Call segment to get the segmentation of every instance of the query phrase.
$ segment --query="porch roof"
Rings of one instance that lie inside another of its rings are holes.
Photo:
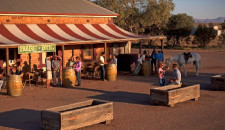
[[[149,36],[142,36],[135,34],[129,32],[124,30],[113,24],[0,24],[0,47],[6,47],[23,45],[28,44],[36,44],[55,43],[56,45],[60,44],[64,45],[77,44],[88,44],[108,42],[136,41],[143,39],[163,39],[166,37],[162,36],[157,36],[153,37]]]

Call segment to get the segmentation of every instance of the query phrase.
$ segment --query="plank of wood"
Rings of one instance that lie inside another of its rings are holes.
[[[87,106],[87,105],[91,105],[93,102],[93,100],[86,100],[88,101],[84,101],[72,104],[61,106],[48,109],[46,110],[58,112],[59,111],[63,111],[69,109],[80,107]]]
[[[44,117],[54,119],[60,119],[60,114],[56,112],[46,110],[42,110],[41,113],[41,117]]]
[[[63,120],[67,118],[71,117],[75,115],[80,115],[86,113],[88,113],[94,111],[101,111],[101,109],[111,109],[113,108],[113,104],[112,102],[108,102],[110,103],[100,104],[101,105],[91,106],[86,108],[70,111],[69,111],[61,113],[61,119]]]
[[[60,127],[61,125],[60,121],[61,123],[61,120],[56,120],[49,118],[41,118],[42,122],[43,125],[47,125],[55,127]]]
[[[225,86],[225,82],[214,82],[210,84],[215,85]]]
[[[42,126],[44,130],[61,130],[61,128],[59,127],[55,127],[47,125],[43,125],[45,126]]]
[[[198,91],[198,86],[197,86],[192,87],[194,86],[190,87],[189,89],[183,89],[185,90],[180,89],[176,91],[181,95],[177,96],[177,94],[175,98],[173,97],[168,97],[170,98],[169,103],[170,104],[172,103],[173,104],[177,103],[182,102],[193,99],[201,97],[200,96],[200,91]]]
[[[182,102],[193,99],[198,99],[200,96],[200,85],[198,84],[186,84],[181,87],[174,87],[176,88],[170,87],[166,88],[170,90],[167,91],[157,90],[150,91],[150,102],[158,104],[165,103],[170,106],[174,106],[174,104],[181,102]],[[166,97],[166,96],[166,92],[168,96]],[[190,86],[186,86],[189,85],[192,85]],[[169,88],[173,88],[174,89],[172,89]],[[162,92],[157,92],[160,91]],[[168,98],[166,99],[164,98]]]
[[[182,86],[182,84],[177,84],[179,85],[167,85],[163,87],[159,87],[151,89],[152,90],[162,90],[166,91],[170,89],[178,88]]]
[[[113,110],[111,109],[112,110],[108,109],[110,110],[105,110],[94,112],[86,113],[82,115],[78,116],[76,116],[69,118],[66,120],[62,120],[62,128],[73,126],[76,126],[80,128],[85,126],[81,126],[81,124],[85,123],[89,125],[92,125],[93,123],[97,124],[98,123],[103,122],[107,120],[112,120],[113,118]]]

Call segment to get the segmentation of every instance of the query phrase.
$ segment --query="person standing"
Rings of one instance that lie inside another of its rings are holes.
[[[147,53],[145,57],[146,62],[147,61],[150,61],[151,57],[151,55],[149,51],[147,51]]]
[[[50,83],[52,79],[52,72],[51,67],[52,65],[51,64],[52,56],[48,56],[50,57],[46,57],[46,62],[45,60],[46,65],[47,77],[46,86],[47,88],[51,88]]]
[[[140,58],[137,60],[137,64],[134,71],[133,70],[133,75],[138,75],[141,69],[141,64],[142,66],[143,61],[145,61],[145,57],[147,53],[148,52],[144,51]]]
[[[161,87],[164,86],[165,86],[165,72],[166,70],[163,63],[161,63],[158,70],[159,79],[159,83]]]
[[[104,59],[105,55],[105,52],[102,52],[100,58],[100,67],[101,75],[101,79],[102,81],[106,81],[105,78],[105,70],[104,65],[108,63],[104,61],[106,60]]]
[[[115,54],[113,54],[113,55],[110,62],[111,64],[115,64],[117,67],[117,59]]]
[[[75,61],[74,60],[74,56],[71,56],[70,60],[69,58],[69,68],[73,68],[74,63]]]
[[[81,62],[79,57],[76,57],[76,61],[74,61],[74,66],[76,77],[78,84],[75,86],[81,86]]]
[[[53,82],[54,86],[61,86],[60,70],[61,64],[60,66],[60,62],[62,58],[59,56],[55,55],[54,58],[54,60],[52,62],[53,76]],[[58,84],[56,84],[56,78],[58,78]]]
[[[160,64],[164,62],[164,56],[162,51],[158,51],[157,56],[157,63],[159,67],[160,65]]]
[[[156,73],[157,73],[157,68],[156,64],[157,58],[157,53],[155,49],[153,49],[151,56],[151,71],[152,75]],[[155,69],[155,73],[153,70],[153,65]]]

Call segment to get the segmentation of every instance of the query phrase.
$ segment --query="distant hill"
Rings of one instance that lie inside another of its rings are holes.
[[[219,17],[215,19],[194,19],[195,23],[223,23],[225,21],[225,17]]]

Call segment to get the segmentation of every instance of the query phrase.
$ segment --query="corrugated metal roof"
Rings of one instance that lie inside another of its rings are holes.
[[[42,15],[40,14],[49,15],[81,15],[100,16],[115,16],[119,15],[115,13],[97,5],[90,2],[86,0],[0,0],[0,14],[31,14]]]

